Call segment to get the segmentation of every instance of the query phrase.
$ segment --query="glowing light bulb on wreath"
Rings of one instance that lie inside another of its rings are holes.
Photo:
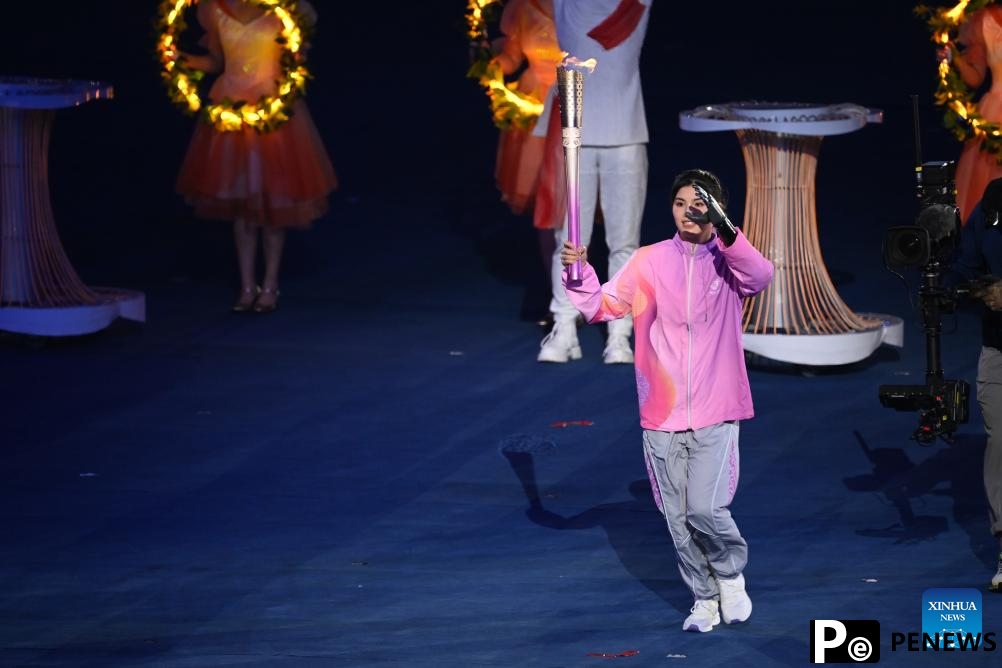
[[[960,0],[956,6],[945,12],[944,16],[955,23],[959,21],[963,15],[969,3],[969,0]]]

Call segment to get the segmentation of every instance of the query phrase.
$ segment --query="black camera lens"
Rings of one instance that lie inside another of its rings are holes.
[[[917,234],[907,234],[899,237],[896,241],[896,253],[903,258],[913,258],[918,257],[917,253],[921,252],[921,245],[920,240]]]
[[[885,239],[885,260],[888,265],[896,267],[919,267],[929,262],[931,245],[928,232],[921,228],[914,226],[890,228]]]

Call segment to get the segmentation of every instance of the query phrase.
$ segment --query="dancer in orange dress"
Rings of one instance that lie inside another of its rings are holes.
[[[997,123],[1002,122],[1002,7],[996,4],[974,12],[961,29],[957,43],[964,48],[962,52],[952,43],[941,49],[939,55],[952,61],[965,84],[976,91],[984,82],[987,70],[991,71],[991,87],[978,101],[978,113],[986,119]],[[980,150],[981,140],[969,140],[964,147],[956,171],[957,201],[962,221],[966,222],[980,199],[988,183],[998,177],[1002,177],[1002,166],[998,162],[998,156]]]
[[[510,0],[504,8],[500,29],[505,36],[501,41],[501,51],[496,58],[506,76],[516,72],[523,63],[528,63],[517,82],[517,90],[540,101],[546,99],[555,82],[557,65],[561,62],[561,53],[557,39],[551,0]],[[522,214],[531,209],[534,202],[545,141],[545,127],[513,128],[502,131],[499,141],[495,177],[503,199],[515,214]]]
[[[202,123],[196,129],[179,174],[177,188],[200,217],[233,221],[241,290],[233,311],[271,312],[277,308],[279,271],[286,229],[306,227],[328,211],[328,196],[337,186],[335,173],[320,137],[302,99],[294,103],[290,120],[273,131],[260,133],[252,129],[224,132]],[[203,0],[197,7],[198,18],[206,33],[207,55],[181,54],[187,66],[219,75],[208,94],[213,102],[229,99],[256,102],[261,96],[275,94],[275,82],[280,76],[281,45],[275,40],[282,34],[279,18],[247,0]],[[259,288],[256,275],[256,259],[259,233],[263,243],[265,273]],[[317,16],[310,4],[302,0],[298,4],[301,13],[312,23]]]

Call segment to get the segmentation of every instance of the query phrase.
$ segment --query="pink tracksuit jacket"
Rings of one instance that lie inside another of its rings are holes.
[[[748,419],[754,414],[742,347],[742,300],[766,288],[773,277],[773,265],[740,234],[729,248],[716,238],[703,245],[681,241],[680,236],[638,249],[624,267],[607,283],[601,286],[592,266],[585,264],[580,287],[567,287],[567,269],[562,277],[569,299],[592,324],[633,315],[635,335],[635,364],[641,423],[644,429],[667,431],[693,430],[730,420]]]

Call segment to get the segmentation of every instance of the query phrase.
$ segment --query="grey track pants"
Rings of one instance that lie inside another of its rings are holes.
[[[983,347],[979,360],[977,382],[977,399],[981,408],[987,437],[987,445],[985,450],[983,475],[990,515],[991,531],[997,537],[1002,536],[1002,352],[994,348]]]
[[[720,598],[716,578],[731,579],[741,574],[747,562],[747,544],[740,534],[728,508],[736,490],[739,475],[738,426],[737,422],[725,422],[693,431],[678,432],[644,431],[644,452],[656,504],[666,520],[676,552],[681,577],[697,600]]]

